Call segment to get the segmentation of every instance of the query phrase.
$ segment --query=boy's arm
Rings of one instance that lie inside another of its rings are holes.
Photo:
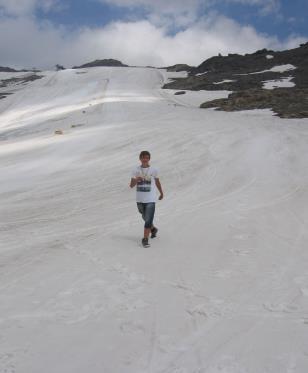
[[[160,193],[159,200],[162,200],[164,196],[161,184],[159,178],[155,178],[155,182],[156,186],[158,189]]]
[[[132,177],[130,183],[130,185],[128,185],[132,188],[135,187],[137,183],[143,180],[143,178],[139,176],[135,177]]]
[[[135,187],[137,183],[137,179],[135,178],[131,178],[130,185],[129,184],[130,188],[131,188]]]

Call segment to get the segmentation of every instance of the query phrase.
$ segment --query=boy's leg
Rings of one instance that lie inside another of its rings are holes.
[[[149,238],[151,231],[151,229],[149,228],[144,228],[144,238]]]
[[[139,212],[142,216],[142,218],[145,222],[145,204],[143,203],[137,202],[137,207]]]
[[[155,210],[155,203],[148,203],[143,206],[145,206],[144,213],[144,218],[145,222],[144,229],[144,238],[148,238],[150,236],[151,230],[153,227],[153,222]]]
[[[139,212],[142,216],[142,219],[146,222],[146,219],[149,219],[149,209],[147,209],[147,204],[143,203],[137,202],[137,207]],[[151,228],[144,227],[144,238],[148,238],[151,232]],[[145,215],[147,214],[148,216]],[[146,223],[144,224],[146,225]]]
[[[157,236],[158,228],[157,228],[153,225],[152,224],[151,231],[151,238],[155,238]]]

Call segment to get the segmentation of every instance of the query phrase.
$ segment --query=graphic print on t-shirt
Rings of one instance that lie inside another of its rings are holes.
[[[151,190],[151,183],[152,179],[151,176],[146,173],[145,175],[141,169],[141,172],[140,177],[143,179],[137,182],[137,191],[140,192],[150,192]]]
[[[145,179],[143,179],[137,183],[137,191],[140,192],[150,192],[151,190],[151,178],[148,179],[150,180],[148,180],[144,178]]]

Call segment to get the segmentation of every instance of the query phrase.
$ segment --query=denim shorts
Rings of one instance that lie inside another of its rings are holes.
[[[151,228],[153,224],[155,209],[155,202],[145,203],[137,202],[137,206],[138,210],[142,216],[143,219],[145,223],[144,226],[146,228]]]

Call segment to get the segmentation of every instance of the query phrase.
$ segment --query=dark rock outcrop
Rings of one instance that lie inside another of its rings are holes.
[[[86,68],[106,66],[113,67],[125,67],[129,66],[122,63],[122,62],[117,60],[111,59],[105,59],[101,60],[96,60],[85,64],[80,66],[77,66],[73,67],[73,69]]]
[[[65,67],[63,65],[57,64],[55,66],[56,71],[60,71],[65,70]]]
[[[271,109],[281,118],[308,118],[308,88],[278,88],[273,90],[255,89],[250,89],[231,93],[227,99],[219,99],[201,104],[200,108],[215,108],[219,110],[230,111],[248,110],[257,109]]]
[[[28,75],[21,77],[17,77],[1,80],[0,81],[0,87],[6,87],[13,84],[22,84],[33,81],[43,78],[44,77],[39,75],[33,74],[29,75]]]
[[[301,100],[300,106],[296,102],[301,92],[300,97],[306,94],[306,88],[308,88],[308,42],[297,48],[289,50],[276,52],[265,49],[260,50],[254,53],[245,55],[231,54],[227,56],[215,56],[203,62],[200,66],[193,68],[189,71],[188,77],[184,78],[173,78],[172,82],[165,84],[163,88],[182,90],[225,90],[239,92],[250,90],[252,94],[261,91],[265,91],[264,96],[272,103],[276,100],[279,95],[276,88],[272,90],[268,90],[262,89],[265,81],[274,80],[280,80],[288,77],[290,81],[295,84],[295,87],[283,88],[284,96],[289,95],[289,100],[293,106],[292,116],[296,116],[295,109],[297,107],[299,117],[303,117],[303,113],[306,113],[305,104],[306,100]],[[266,106],[270,107],[283,118],[284,109],[287,116],[289,111],[280,106],[278,111],[276,111],[279,105]],[[282,72],[270,70],[274,67],[281,65],[291,65],[290,69]],[[233,103],[234,96],[230,95],[230,99]],[[250,95],[250,106],[253,99]],[[258,105],[257,96],[255,105]],[[209,107],[207,102],[204,107]],[[303,89],[303,91],[297,91],[298,89]],[[249,97],[245,94],[246,99]]]
[[[0,99],[2,99],[13,93],[16,90],[17,86],[26,84],[29,82],[35,81],[35,80],[43,78],[43,76],[42,75],[32,74],[27,74],[27,75],[0,80]],[[2,89],[6,89],[3,92]]]
[[[178,64],[164,68],[169,72],[177,72],[184,71],[189,72],[193,70],[194,68],[186,64]]]
[[[6,97],[12,93],[5,92],[1,92],[0,95],[0,99],[2,99]]]
[[[1,67],[0,65],[0,72],[17,72],[17,70],[11,69],[13,68],[5,67]]]

